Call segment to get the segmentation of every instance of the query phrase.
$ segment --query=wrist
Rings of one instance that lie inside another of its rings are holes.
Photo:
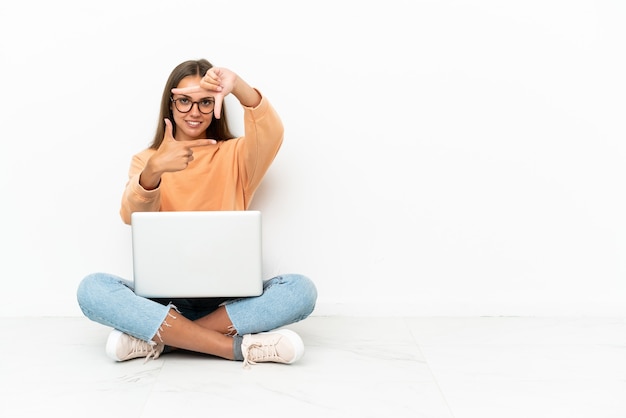
[[[243,106],[253,108],[258,106],[261,101],[261,96],[259,92],[244,81],[240,79],[237,80],[239,81],[234,87],[232,92],[238,100]]]
[[[152,170],[149,166],[149,162],[141,173],[139,177],[139,185],[146,190],[152,190],[156,189],[160,185],[162,173]]]

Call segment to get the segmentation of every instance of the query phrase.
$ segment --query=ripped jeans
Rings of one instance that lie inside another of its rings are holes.
[[[317,297],[317,290],[312,281],[305,276],[297,274],[285,274],[264,281],[263,292],[260,296],[241,298],[148,299],[134,294],[132,282],[111,274],[103,273],[94,273],[84,277],[77,290],[77,299],[82,312],[91,320],[116,329],[145,341],[150,341],[155,337],[173,305],[185,317],[191,320],[195,320],[209,314],[223,304],[237,334],[241,335],[269,331],[304,319],[312,313]]]

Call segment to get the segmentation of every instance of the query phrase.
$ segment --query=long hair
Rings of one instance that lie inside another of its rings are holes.
[[[165,126],[164,119],[167,118],[171,120],[173,128],[173,135],[176,135],[176,125],[174,121],[171,100],[171,89],[176,88],[181,80],[188,76],[204,76],[207,70],[213,67],[211,63],[205,59],[186,61],[178,65],[171,73],[167,81],[163,91],[158,122],[154,138],[150,148],[154,149],[158,149],[163,140],[165,132]],[[235,137],[229,130],[224,100],[222,106],[220,119],[213,118],[206,132],[207,138],[214,139],[218,141],[226,141]]]

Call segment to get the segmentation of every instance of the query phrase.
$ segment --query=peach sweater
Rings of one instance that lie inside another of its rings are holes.
[[[154,190],[146,190],[139,185],[139,177],[146,163],[155,150],[146,149],[133,156],[129,172],[129,179],[123,193],[120,212],[122,219],[126,224],[130,224],[130,214],[136,211],[197,211],[220,210],[247,210],[255,192],[282,145],[284,129],[282,122],[274,109],[263,95],[260,104],[254,108],[244,107],[244,136],[226,141],[218,141],[217,144],[194,148],[194,160],[182,171],[163,174],[158,188]]]

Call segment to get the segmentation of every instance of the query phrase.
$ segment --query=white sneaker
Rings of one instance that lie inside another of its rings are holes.
[[[272,362],[288,364],[293,363],[301,358],[304,352],[304,345],[302,340],[296,332],[286,329],[282,329],[276,331],[253,334],[247,334],[243,336],[242,347],[241,347],[244,359],[244,368],[251,364],[255,364],[259,362]]]
[[[109,335],[106,346],[106,352],[109,357],[116,361],[124,361],[137,358],[145,357],[147,362],[150,358],[157,359],[163,351],[164,347],[164,344],[150,343],[136,338],[122,332],[114,329]]]

